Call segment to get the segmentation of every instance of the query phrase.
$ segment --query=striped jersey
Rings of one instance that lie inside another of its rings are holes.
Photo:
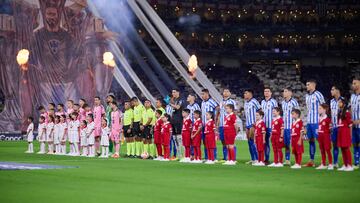
[[[318,124],[319,120],[319,114],[318,109],[321,104],[325,103],[325,101],[323,95],[318,91],[316,90],[312,93],[310,93],[306,94],[306,98],[307,114],[307,124]]]
[[[249,127],[255,124],[256,122],[256,111],[257,111],[261,108],[259,102],[255,99],[253,98],[248,101],[245,101],[244,107],[246,120],[246,127]]]
[[[165,110],[168,115],[172,116],[173,110],[172,106],[169,104],[167,105]]]
[[[278,104],[276,100],[272,98],[268,99],[270,100],[265,100],[267,99],[262,100],[261,105],[262,110],[264,113],[264,120],[266,128],[271,128],[272,120],[273,116],[272,111],[275,107],[278,107]]]
[[[203,125],[205,125],[207,121],[206,118],[206,113],[210,111],[214,113],[215,116],[215,112],[216,108],[218,105],[214,99],[210,98],[209,99],[205,101],[204,99],[201,104],[202,119]]]
[[[187,109],[191,110],[190,111],[190,114],[189,115],[192,122],[194,122],[194,111],[197,110],[201,110],[200,106],[195,102],[193,104],[189,104],[187,105]]]
[[[335,129],[337,127],[338,115],[339,111],[338,104],[339,99],[333,98],[330,102],[331,117],[332,125]]]
[[[224,119],[226,115],[226,113],[225,109],[226,105],[230,104],[234,105],[234,109],[237,110],[237,108],[235,100],[229,98],[227,99],[223,99],[221,103],[220,104],[220,116],[219,121],[220,121],[219,125],[221,128],[224,124]]]
[[[360,120],[360,94],[352,94],[351,97],[351,109],[352,119],[353,121]],[[360,128],[360,125],[358,124],[354,125],[355,128]]]
[[[299,105],[295,98],[290,98],[288,101],[284,100],[282,101],[281,106],[282,104],[283,115],[284,125],[284,129],[291,129],[293,121],[291,114],[292,110],[295,109],[299,109]]]

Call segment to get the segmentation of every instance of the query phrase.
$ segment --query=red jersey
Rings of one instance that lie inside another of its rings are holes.
[[[157,119],[157,120],[154,126],[154,143],[157,144],[161,144],[161,133],[163,122],[161,118]]]
[[[345,118],[344,119],[338,118],[338,125],[337,123],[338,129],[338,137],[337,141],[338,147],[350,147],[351,145],[351,129],[352,121],[351,116],[349,112],[346,112]]]
[[[292,153],[296,155],[297,154],[301,154],[304,152],[303,141],[301,138],[301,134],[303,129],[303,123],[301,119],[297,119],[299,120],[294,121],[291,128],[291,143]],[[300,142],[300,146],[299,143],[299,139],[301,139]]]
[[[284,128],[283,123],[283,119],[281,117],[274,119],[272,122],[272,135],[276,136],[280,136],[281,134],[281,130]]]
[[[165,124],[164,122],[161,128],[161,133],[162,141],[163,145],[169,145],[170,143],[170,139],[172,132],[172,127],[170,123],[171,122],[166,122]]]
[[[319,136],[330,136],[331,119],[329,117],[325,117],[325,118],[320,119],[318,132],[319,134]]]
[[[205,129],[204,132],[206,137],[205,138],[205,142],[206,148],[211,149],[212,149],[216,147],[215,130],[215,122],[211,119],[207,121],[205,125]]]
[[[255,129],[255,136],[257,137],[261,136],[262,138],[265,132],[266,134],[266,129],[265,122],[263,120],[259,120],[261,121],[256,122]]]
[[[236,134],[235,124],[236,122],[236,115],[233,113],[226,115],[225,119],[224,120],[224,133],[227,134]]]
[[[163,122],[161,118],[157,119],[157,120],[154,126],[154,136],[156,134],[160,135],[161,133]]]
[[[201,129],[199,133],[195,134],[198,130],[202,128],[202,122],[200,118],[198,118],[194,123],[193,127],[192,132],[194,135],[194,136],[191,141],[191,145],[195,147],[197,147],[201,145]]]
[[[198,119],[194,122],[192,132],[195,133],[202,127],[202,122],[200,118]]]
[[[187,118],[183,120],[182,130],[182,134],[187,133],[185,134],[189,134],[191,133],[192,123],[192,119],[191,121],[190,117]]]
[[[211,119],[207,121],[205,126],[205,130],[204,131],[205,135],[215,135],[215,130],[214,132],[215,126],[215,122]]]
[[[302,136],[301,135],[301,132],[303,128],[303,123],[301,119],[296,120],[295,122],[293,122],[291,130],[292,130],[291,132],[291,136],[298,137]]]

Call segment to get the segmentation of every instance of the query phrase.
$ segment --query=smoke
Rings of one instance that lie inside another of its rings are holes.
[[[128,35],[129,33],[129,22],[133,22],[134,20],[134,16],[127,4],[126,0],[107,1],[101,0],[88,0],[92,2],[97,9],[100,14],[100,17],[104,19],[106,25],[110,31],[112,31],[123,34]]]

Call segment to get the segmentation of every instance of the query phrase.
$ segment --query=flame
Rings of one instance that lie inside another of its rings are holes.
[[[115,67],[116,64],[114,60],[111,60],[108,65],[108,66],[113,67]]]
[[[198,64],[197,57],[194,55],[192,55],[189,59],[188,64],[188,68],[189,72],[194,73],[196,70],[198,66]]]
[[[105,52],[103,55],[103,63],[108,66],[113,67],[116,65],[115,63],[113,54],[110,52]]]
[[[16,58],[17,62],[20,66],[27,64],[29,59],[29,51],[26,49],[21,49],[18,53]]]

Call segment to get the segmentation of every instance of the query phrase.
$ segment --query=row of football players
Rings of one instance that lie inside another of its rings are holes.
[[[255,124],[255,112],[261,109],[264,111],[264,118],[266,130],[265,143],[265,164],[268,160],[269,154],[269,138],[274,139],[275,136],[270,136],[277,133],[272,131],[273,113],[273,109],[278,105],[274,105],[274,99],[271,98],[271,92],[270,88],[265,88],[264,93],[265,98],[261,103],[261,108],[258,103],[252,96],[252,91],[250,90],[245,91],[244,97],[245,101],[245,111],[247,132],[251,157],[254,165],[258,164],[259,160],[258,156],[263,147],[252,145],[254,137],[253,135]],[[124,134],[127,139],[127,147],[131,151],[136,148],[136,153],[126,153],[129,154],[135,154],[139,155],[139,151],[150,151],[143,149],[147,147],[151,149],[155,147],[151,143],[151,139],[145,139],[150,136],[151,125],[154,125],[155,119],[148,119],[149,123],[140,122],[143,118],[142,110],[143,106],[136,99],[124,107],[129,106],[125,112],[124,121],[127,120],[129,125],[124,124]],[[318,135],[317,129],[319,122],[326,117],[319,117],[320,114],[319,109],[323,108],[326,109],[326,107],[320,107],[324,102],[322,95],[315,89],[316,85],[316,81],[307,81],[307,87],[309,94],[306,95],[306,101],[308,109],[306,132],[306,137],[309,139],[311,160],[307,165],[308,166],[313,165],[315,150],[314,140]],[[290,135],[292,134],[289,125],[293,121],[291,113],[295,106],[293,97],[289,96],[290,88],[286,88],[284,91],[284,100],[282,103],[282,110],[284,110],[284,130],[279,134],[283,143],[278,144],[286,146],[286,163],[290,159],[287,155],[289,151]],[[335,118],[339,115],[339,103],[342,98],[339,93],[338,89],[335,85],[331,91],[334,98],[331,102],[332,135],[336,129],[336,138],[338,138],[338,128],[337,123],[342,120]],[[204,90],[202,96],[203,101],[201,105],[202,115],[203,113],[202,122],[204,126],[207,121],[206,116],[207,112],[214,112],[216,104],[209,96],[208,91]],[[226,103],[229,103],[229,89],[224,90],[224,99],[220,106],[220,113],[224,109]],[[359,102],[356,100],[358,93],[356,93],[351,97],[351,108],[359,108]],[[358,121],[355,114],[359,112],[356,109],[351,111],[356,125],[352,128],[354,133],[355,129],[355,134],[353,133],[353,138],[357,136],[356,126]],[[353,88],[355,92],[358,92],[360,88],[355,84],[359,83],[359,79],[354,79],[353,84]],[[223,137],[222,141],[224,141],[224,132],[222,132],[224,127],[224,121],[223,125],[219,127],[220,137]],[[132,110],[133,120],[126,119],[130,113],[126,114],[127,110]],[[323,160],[319,168],[332,168],[332,164],[329,162],[329,167],[325,167]],[[344,160],[346,166],[351,162],[351,156],[347,156],[350,157]],[[334,148],[338,148],[338,141],[333,142]],[[140,137],[140,140],[144,140],[144,145],[139,144],[138,137]],[[151,104],[149,100],[144,103],[148,103],[148,109],[151,109]],[[354,143],[354,156],[356,157],[357,152]],[[349,154],[350,150],[344,150],[343,154]],[[225,144],[225,148],[224,152],[230,152]],[[343,100],[345,110],[347,107],[345,100]],[[190,113],[194,115],[194,109],[190,109]],[[205,150],[205,157],[207,157],[208,150]],[[324,149],[329,147],[328,141]],[[96,100],[100,101],[98,97],[94,100],[96,105]],[[346,128],[351,129],[350,123]],[[337,95],[332,93],[337,91]],[[322,132],[321,125],[319,131]],[[135,135],[135,139],[130,136]],[[323,152],[328,152],[325,150],[320,150]],[[225,118],[224,112],[222,118]],[[213,108],[209,108],[212,104]],[[101,112],[99,116],[101,119]],[[319,144],[321,142],[319,138]],[[357,163],[355,158],[355,164]]]
[[[54,110],[54,104],[50,103],[48,111],[42,106],[39,109],[40,116],[39,119],[38,134],[37,138],[40,143],[40,147],[39,154],[53,154],[77,156],[81,155],[84,156],[95,157],[96,153],[99,152],[100,144],[102,147],[102,152],[100,157],[109,157],[109,152],[105,146],[109,146],[109,139],[111,139],[115,145],[115,152],[112,157],[119,157],[120,143],[119,145],[121,126],[121,113],[118,109],[116,102],[112,101],[109,101],[107,110],[113,121],[111,124],[107,121],[111,119],[102,116],[105,114],[105,109],[101,104],[100,97],[95,97],[93,109],[89,108],[84,99],[80,99],[79,104],[75,104],[72,100],[67,100],[67,112],[63,111],[63,105],[59,104],[56,113]],[[27,153],[33,153],[34,128],[33,117],[28,118],[29,125],[27,131],[27,141],[29,142]],[[66,145],[67,140],[69,142],[70,148],[70,152],[67,154]]]

